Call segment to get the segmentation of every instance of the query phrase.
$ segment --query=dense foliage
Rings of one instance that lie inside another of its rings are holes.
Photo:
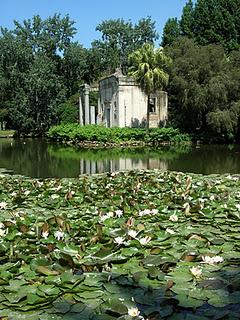
[[[195,40],[199,45],[214,44],[222,44],[227,51],[240,48],[240,13],[239,9],[240,1],[238,0],[197,0],[194,5],[193,0],[189,0],[184,7],[180,21],[175,18],[170,18],[166,23],[163,34],[162,44],[163,46],[171,44],[180,36],[186,36]]]
[[[209,141],[235,141],[238,139],[239,127],[240,105],[240,51],[234,51],[230,54],[226,55],[222,46],[218,45],[198,46],[193,41],[183,36],[165,51],[172,57],[173,62],[170,74],[169,93],[170,105],[169,107],[172,124],[180,128],[185,132],[195,133],[198,136],[205,135]]]
[[[211,176],[189,175],[156,171],[125,172],[77,179],[54,179],[40,180],[9,176],[0,176],[0,230],[1,234],[0,253],[0,299],[1,316],[7,319],[55,320],[66,319],[100,320],[163,319],[239,319],[240,313],[239,296],[240,292],[239,215],[239,176]]]
[[[55,126],[50,128],[48,132],[48,137],[51,139],[61,141],[70,141],[72,144],[86,141],[99,142],[119,143],[124,142],[144,142],[156,144],[166,142],[190,142],[190,137],[186,134],[181,134],[178,129],[168,128],[153,128],[148,131],[144,129],[136,128],[107,128],[103,126],[91,125],[84,126],[80,126],[77,124],[68,124],[66,125],[61,125]]]
[[[227,0],[188,0],[183,9],[181,19],[169,18],[164,28],[162,43],[165,49],[157,48],[152,53],[162,52],[161,57],[167,56],[172,58],[171,69],[164,58],[157,65],[145,48],[152,48],[158,37],[154,22],[149,16],[134,23],[120,19],[102,21],[95,29],[100,32],[100,39],[92,42],[91,48],[87,49],[72,39],[76,31],[73,21],[67,16],[62,17],[58,14],[43,20],[38,16],[22,22],[15,21],[14,30],[1,29],[0,38],[0,129],[14,129],[19,134],[43,135],[51,125],[78,122],[78,90],[82,83],[96,84],[100,77],[105,76],[119,68],[126,74],[132,74],[146,93],[164,86],[169,94],[170,125],[178,128],[182,131],[195,134],[197,138],[206,137],[208,141],[227,142],[235,142],[239,140],[239,115],[240,41],[240,20],[239,1]],[[91,103],[97,106],[97,96],[90,97]],[[165,87],[169,76],[169,86]]]

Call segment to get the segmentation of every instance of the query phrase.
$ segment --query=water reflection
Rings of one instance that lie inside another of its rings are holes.
[[[81,174],[91,174],[133,169],[147,169],[174,170],[186,172],[193,172],[206,174],[217,173],[240,173],[240,150],[239,146],[202,146],[198,147],[182,146],[165,146],[160,148],[154,149],[147,148],[98,150],[89,150],[77,149],[73,147],[65,147],[58,145],[49,143],[45,140],[31,139],[22,140],[4,139],[0,139],[0,168],[5,168],[12,171],[16,174],[20,174],[32,177],[76,177]]]

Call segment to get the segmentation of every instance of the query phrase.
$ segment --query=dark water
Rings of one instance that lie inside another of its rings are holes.
[[[11,171],[15,174],[20,174],[32,177],[76,177],[81,174],[90,174],[131,169],[153,169],[172,170],[207,174],[218,173],[240,173],[240,146],[216,146],[212,145],[192,146],[166,146],[154,149],[147,148],[139,149],[123,149],[97,150],[88,150],[76,149],[72,147],[65,147],[58,145],[49,143],[45,140],[31,139],[22,140],[4,139],[0,139],[0,168],[4,168]]]

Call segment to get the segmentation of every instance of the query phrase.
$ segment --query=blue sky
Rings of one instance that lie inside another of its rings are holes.
[[[135,23],[141,18],[148,16],[151,16],[154,21],[156,21],[156,28],[161,35],[163,27],[169,17],[180,17],[183,7],[187,0],[2,0],[0,6],[0,25],[8,28],[13,29],[13,19],[20,21],[30,18],[34,15],[39,14],[43,19],[55,13],[61,13],[62,15],[69,14],[72,20],[76,21],[77,34],[75,38],[78,41],[86,47],[90,46],[92,41],[99,38],[100,34],[95,29],[100,22],[107,19],[123,18],[125,20],[130,20]]]

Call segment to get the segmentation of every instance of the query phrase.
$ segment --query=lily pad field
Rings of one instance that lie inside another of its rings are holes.
[[[175,172],[147,171],[140,170],[91,176],[84,176],[74,179],[33,179],[20,176],[0,175],[0,319],[9,320],[21,319],[34,320],[115,320],[146,319],[150,320],[167,319],[240,319],[240,175],[211,175],[207,176]]]

